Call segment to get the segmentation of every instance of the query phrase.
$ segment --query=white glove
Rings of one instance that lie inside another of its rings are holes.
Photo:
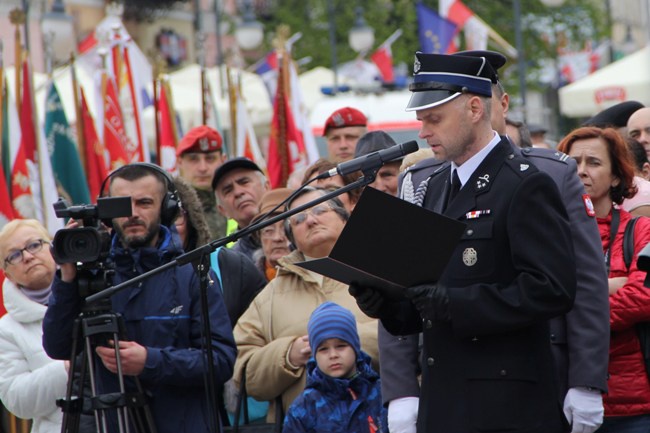
[[[388,409],[388,425],[390,433],[416,433],[416,424],[418,415],[419,399],[418,397],[404,397],[389,401]]]
[[[598,390],[592,390],[581,387],[569,388],[565,398],[563,411],[568,421],[572,426],[571,433],[592,433],[600,427],[603,421],[604,411],[601,392]]]

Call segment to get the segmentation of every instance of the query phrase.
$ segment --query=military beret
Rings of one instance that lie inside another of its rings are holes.
[[[192,129],[182,138],[177,147],[176,152],[177,157],[189,152],[206,153],[222,150],[222,138],[219,132],[205,125],[201,125]]]
[[[643,104],[637,101],[625,101],[601,111],[591,118],[584,122],[582,126],[592,126],[601,128],[612,127],[617,128],[626,127],[628,120],[633,113],[642,108],[645,108]]]
[[[368,119],[361,111],[351,107],[344,107],[333,112],[328,118],[325,123],[323,135],[327,135],[328,130],[332,129],[355,126],[366,126]]]
[[[464,93],[469,93],[491,97],[491,85],[496,73],[488,60],[484,57],[474,57],[458,55],[424,54],[417,51],[414,66],[414,82],[408,86],[413,93],[405,111],[414,111],[434,107],[445,103]]]

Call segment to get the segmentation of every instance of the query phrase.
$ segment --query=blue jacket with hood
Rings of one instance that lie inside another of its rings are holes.
[[[191,264],[169,268],[141,282],[116,293],[111,296],[112,311],[123,316],[126,330],[125,340],[135,341],[148,349],[144,371],[138,376],[146,393],[158,433],[197,433],[210,431],[209,416],[204,385],[204,375],[207,370],[202,349],[199,280]],[[56,275],[52,288],[52,293],[44,320],[43,346],[53,359],[69,359],[72,349],[73,322],[81,312],[82,302],[76,282],[67,284]],[[169,262],[183,252],[179,236],[162,225],[157,247],[146,247],[133,250],[123,248],[114,235],[109,261],[115,263],[115,274],[111,283],[115,285]],[[214,282],[207,291],[215,380],[217,384],[222,384],[232,376],[236,350],[229,319],[217,279],[213,277]],[[98,394],[119,392],[117,376],[106,369],[96,355],[94,365]],[[135,388],[132,378],[127,376],[125,380],[128,393]],[[117,424],[109,419],[109,432],[117,431]]]
[[[313,356],[307,364],[308,375],[305,390],[291,405],[284,420],[283,433],[387,433],[387,413],[382,404],[380,380],[378,374],[372,369],[370,357],[364,352],[359,352],[356,364],[358,373],[349,379],[334,378],[323,374],[317,366]]]

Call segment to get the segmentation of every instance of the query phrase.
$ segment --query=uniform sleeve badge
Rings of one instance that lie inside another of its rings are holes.
[[[593,217],[595,217],[595,210],[593,204],[589,195],[587,194],[583,194],[582,196],[585,207],[586,212],[588,216]]]

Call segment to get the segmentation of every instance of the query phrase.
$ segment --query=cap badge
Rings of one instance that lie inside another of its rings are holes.
[[[520,170],[521,172],[525,171],[530,167],[529,164],[520,164]]]
[[[489,174],[485,174],[487,175],[479,176],[479,177],[476,183],[476,185],[477,189],[481,189],[486,187],[489,182]]]
[[[207,137],[204,137],[199,139],[199,147],[202,152],[205,152],[209,150],[209,141]]]
[[[477,253],[475,249],[473,248],[466,248],[463,252],[462,258],[465,265],[469,267],[474,266],[477,262]]]
[[[345,121],[343,117],[340,113],[336,113],[333,117],[333,123],[338,127],[340,127],[344,125],[345,123]]]
[[[414,74],[416,74],[420,71],[421,67],[421,64],[417,57],[415,58],[414,67]]]

